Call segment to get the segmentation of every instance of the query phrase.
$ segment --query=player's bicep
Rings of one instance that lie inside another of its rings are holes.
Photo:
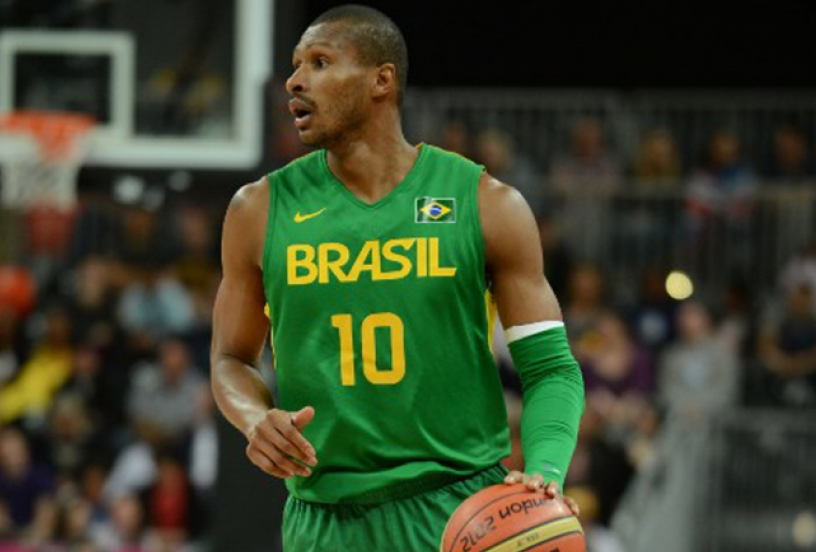
[[[213,356],[230,356],[241,360],[248,364],[255,364],[260,355],[268,330],[268,321],[264,313],[264,303],[262,289],[260,295],[253,282],[245,280],[225,277],[219,287],[215,302],[213,318]]]
[[[238,194],[230,205],[224,222],[222,244],[222,264],[223,276],[216,297],[213,315],[213,356],[231,356],[253,365],[260,355],[269,326],[264,310],[265,302],[261,271],[257,261],[257,240],[249,237],[257,237],[259,231],[247,200]]]
[[[487,268],[493,294],[503,325],[507,328],[518,325],[551,320],[561,320],[562,316],[557,300],[544,275],[542,255],[538,230],[532,211],[519,192],[485,175],[480,183],[480,213],[485,244]]]

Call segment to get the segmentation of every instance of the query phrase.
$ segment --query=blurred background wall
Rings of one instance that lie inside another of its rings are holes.
[[[422,2],[369,2],[395,19],[406,35],[411,58],[403,120],[408,138],[466,154],[524,194],[537,215],[547,276],[560,299],[572,344],[587,384],[587,408],[566,489],[581,505],[591,552],[816,550],[816,76],[816,4],[803,0],[748,4],[727,2]],[[283,89],[292,49],[309,21],[336,2],[312,0],[0,0],[0,111],[35,109],[71,111],[95,117],[99,129],[79,154],[42,161],[40,145],[0,134],[0,551],[278,551],[284,487],[254,469],[244,457],[244,439],[215,412],[207,384],[211,308],[219,277],[219,231],[228,200],[237,188],[305,153],[294,132]],[[515,448],[507,466],[524,467],[519,445],[520,383],[499,334],[495,356],[505,384]],[[270,359],[264,374],[274,388]]]

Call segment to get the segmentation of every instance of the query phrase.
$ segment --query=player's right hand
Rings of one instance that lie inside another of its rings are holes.
[[[560,486],[556,481],[552,481],[546,484],[543,475],[536,473],[529,475],[519,471],[511,471],[505,478],[504,482],[509,485],[520,483],[526,485],[531,492],[542,492],[551,499],[561,498],[576,517],[580,516],[580,508],[574,500],[561,494],[560,490]]]
[[[296,412],[290,412],[278,409],[272,409],[252,425],[247,434],[249,442],[246,449],[247,456],[253,463],[265,472],[278,478],[290,478],[295,475],[308,476],[312,474],[310,468],[317,464],[316,451],[301,433],[303,428],[311,422],[315,414],[314,408],[306,407]]]

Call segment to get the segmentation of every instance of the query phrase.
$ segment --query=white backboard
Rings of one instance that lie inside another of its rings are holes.
[[[99,166],[235,169],[253,167],[261,157],[263,124],[264,87],[271,73],[273,0],[105,0],[94,3],[105,9],[103,17],[89,15],[65,29],[49,29],[35,23],[48,15],[39,14],[23,21],[0,22],[0,113],[27,108],[82,111],[101,119],[87,164]],[[13,155],[13,144],[0,141],[0,157]]]

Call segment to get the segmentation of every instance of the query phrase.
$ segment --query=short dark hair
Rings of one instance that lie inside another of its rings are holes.
[[[356,47],[360,62],[364,64],[377,66],[386,63],[394,63],[399,87],[397,93],[398,103],[401,104],[404,91],[407,83],[408,63],[407,47],[403,35],[393,20],[378,10],[366,6],[355,4],[349,4],[330,9],[318,17],[311,23],[310,27],[326,23],[338,23],[348,25],[350,31],[349,38]]]

